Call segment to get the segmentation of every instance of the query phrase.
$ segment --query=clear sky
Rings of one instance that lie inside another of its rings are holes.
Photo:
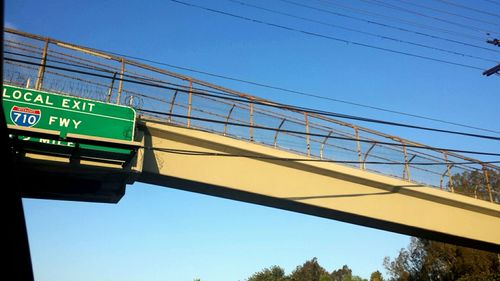
[[[500,48],[485,43],[486,39],[499,38],[500,15],[500,0],[450,0],[469,9],[443,3],[448,1],[427,0],[415,2],[435,10],[409,5],[406,0],[293,1],[367,20],[361,21],[313,10],[282,1],[240,1],[309,19],[305,21],[223,0],[184,0],[198,5],[301,30],[351,41],[346,43],[230,17],[168,1],[48,1],[6,0],[5,5],[5,26],[86,46],[159,61],[171,64],[344,100],[500,131],[500,76],[484,77],[480,72],[496,65],[500,58]],[[121,280],[192,280],[199,277],[202,281],[243,280],[258,270],[275,264],[284,267],[288,273],[308,259],[315,257],[330,271],[346,264],[358,275],[368,279],[372,271],[381,269],[384,256],[393,256],[410,241],[406,236],[285,211],[165,188],[137,183],[128,187],[124,197],[117,205],[25,199],[24,203],[36,280]],[[419,119],[257,87],[179,70],[179,72],[231,88],[273,100],[320,109],[429,126],[494,135],[499,133],[480,131]],[[500,152],[498,142],[370,124],[359,124],[431,145],[462,149]],[[480,68],[474,69],[360,46],[352,42],[360,43]],[[372,21],[448,39],[444,41],[366,22]],[[419,47],[379,36],[384,36],[434,47],[433,49]],[[380,6],[381,3],[391,4],[426,16]],[[332,27],[336,25],[380,35],[374,36]],[[436,48],[463,54],[458,55],[436,50]]]

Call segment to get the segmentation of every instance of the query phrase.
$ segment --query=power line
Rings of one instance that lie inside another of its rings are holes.
[[[412,1],[406,0],[397,0],[397,1],[405,3],[409,5],[410,5],[426,9],[441,13],[450,15],[463,18],[466,19],[479,22],[488,24],[498,26],[500,27],[500,24],[495,23],[493,22],[487,21],[480,19],[467,16],[460,14],[454,13],[444,10],[438,9],[424,5],[416,3]]]
[[[388,8],[413,14],[423,17],[443,22],[463,28],[477,31],[484,32],[488,35],[492,34],[491,33],[497,34],[499,33],[487,30],[468,24],[463,24],[448,20],[433,16],[429,15],[419,12],[408,9],[395,5],[387,3],[377,0],[361,0],[361,1],[381,6]]]
[[[383,27],[404,32],[411,33],[442,41],[450,42],[462,45],[484,50],[496,53],[500,51],[469,43],[447,38],[418,31],[388,24],[349,15],[326,9],[319,8],[288,0],[278,0],[280,1],[297,6],[314,10],[330,14],[347,18],[358,21],[365,22],[369,24],[377,25]],[[357,10],[357,9],[343,5],[334,3],[329,3],[329,4],[350,9]],[[478,38],[479,40],[484,41],[483,38]]]
[[[138,109],[136,110],[152,114],[195,120],[205,122],[229,125],[234,126],[250,128],[285,133],[307,136],[319,137],[329,139],[336,139],[350,141],[358,141],[363,143],[367,143],[391,146],[404,147],[409,148],[430,150],[444,152],[450,152],[468,154],[472,154],[494,156],[500,156],[500,153],[499,153],[465,150],[453,149],[439,147],[423,146],[408,144],[388,142],[379,141],[364,139],[360,139],[348,137],[333,136],[328,134],[308,133],[301,131],[289,130],[257,125],[253,125],[226,121],[222,121],[214,119],[191,116],[157,111],[142,109]],[[479,164],[482,161],[478,161]]]
[[[477,36],[472,35],[447,29],[429,25],[424,24],[400,18],[377,13],[357,8],[343,4],[335,3],[331,1],[325,0],[317,0],[323,3],[326,1],[329,5],[332,5],[354,11],[354,12],[362,14],[370,15],[378,17],[387,19],[391,21],[401,22],[402,23],[422,28],[437,31],[443,33],[449,34],[465,38],[478,40],[480,41],[484,41],[484,38]],[[288,0],[279,0],[285,2],[293,2],[297,4],[296,2]]]
[[[187,71],[227,80],[239,82],[247,84],[280,91],[314,98],[346,104],[381,111],[401,115],[447,124],[467,128],[498,134],[500,134],[500,132],[493,130],[449,121],[413,114],[403,112],[380,107],[372,106],[328,97],[306,92],[288,89],[286,88],[246,80],[227,76],[194,69],[185,67],[178,66],[166,63],[143,58],[108,51],[108,53],[120,56],[156,64]]]
[[[108,69],[100,67],[92,67],[74,63],[71,63],[54,59],[49,58],[45,58],[47,62],[52,62],[64,65],[70,66],[87,69],[90,70],[97,70],[99,71],[108,73],[112,74],[115,72]],[[40,57],[38,56],[29,55],[21,53],[6,51],[5,49],[9,47],[4,45],[4,52],[2,53],[22,57],[36,59],[40,59]]]
[[[440,119],[427,117],[419,115],[373,106],[332,98],[310,93],[288,89],[281,87],[240,79],[223,75],[211,73],[204,71],[196,70],[191,68],[183,67],[166,63],[143,58],[139,57],[122,54],[116,52],[99,50],[100,49],[93,49],[95,50],[105,52],[119,56],[138,60],[183,70],[191,72],[219,78],[243,83],[247,84],[281,91],[304,96],[352,105],[390,113],[412,117],[420,119],[432,121],[476,130],[500,134],[500,132],[494,130],[448,121]],[[427,35],[432,37],[432,35]],[[446,40],[448,39],[440,38]]]
[[[500,5],[500,2],[498,2],[494,0],[485,0],[483,1],[487,1],[487,2],[495,4]]]
[[[326,111],[319,110],[303,107],[289,105],[276,103],[270,104],[266,102],[250,101],[247,99],[242,99],[238,98],[234,99],[234,95],[225,93],[223,92],[197,88],[192,86],[189,91],[201,95],[208,95],[215,98],[231,99],[239,102],[246,103],[253,102],[251,103],[272,107],[276,107],[280,109],[295,110],[299,110],[305,112],[334,117],[381,124],[397,126],[424,130],[468,136],[496,140],[500,140],[498,137],[488,136],[448,130],[419,126],[397,122],[369,118],[350,115]],[[184,92],[188,92],[188,87],[174,83],[145,78],[146,77],[141,77],[124,73],[124,76],[151,82],[165,84],[174,86],[184,88]],[[92,68],[74,64],[47,59],[47,61],[53,61],[59,63],[83,68],[103,71],[104,72],[113,73],[112,71],[96,68]],[[218,94],[216,95],[210,95],[205,92]],[[226,95],[226,97],[221,97],[217,95]],[[29,56],[27,57],[38,58],[33,56]],[[9,54],[13,52],[5,52]],[[193,90],[197,91],[199,92],[193,92]],[[26,54],[21,56],[27,56]]]
[[[247,103],[251,103],[269,107],[288,110],[292,110],[339,118],[354,120],[373,123],[416,129],[464,136],[480,138],[500,141],[500,137],[486,135],[482,135],[456,131],[447,130],[436,128],[426,127],[409,124],[376,119],[344,114],[333,112],[312,109],[308,108],[277,103],[262,102],[257,100],[252,100],[232,97],[230,96],[220,96],[221,92],[216,92],[216,94],[210,94],[203,90],[204,92],[195,91],[185,88],[177,88],[169,86],[158,85],[157,83],[173,84],[161,81],[153,81],[155,83],[139,81],[122,78],[118,78],[101,74],[71,69],[49,65],[45,65],[45,67],[57,69],[76,73],[111,79],[121,80],[127,82],[178,91],[217,98]],[[42,64],[33,62],[19,60],[5,57],[5,60],[14,61],[39,66]],[[141,77],[126,75],[127,76],[142,80],[152,80]]]
[[[436,0],[445,3],[449,5],[455,6],[464,9],[474,11],[478,13],[480,13],[496,17],[500,17],[500,14],[493,13],[481,10],[467,6],[463,5],[448,1],[449,0]],[[495,3],[494,1],[493,3]]]
[[[263,25],[274,27],[280,29],[303,34],[319,38],[350,44],[387,52],[395,53],[399,54],[418,58],[462,67],[472,69],[479,70],[483,70],[482,68],[478,67],[455,62],[439,59],[421,55],[400,51],[359,42],[347,40],[342,38],[334,37],[318,33],[308,31],[287,26],[256,19],[227,12],[198,5],[190,3],[183,2],[178,0],[170,0],[170,1],[190,7],[192,7],[200,9],[214,13],[231,17]]]
[[[491,132],[495,133],[499,133],[499,132],[492,130],[477,127],[456,123],[427,117],[395,111],[377,107],[370,106],[336,99],[311,94],[282,88],[248,81],[214,74],[191,69],[158,62],[141,58],[134,57],[121,54],[113,53],[125,57],[130,57],[141,60],[169,66],[171,67],[178,68],[203,74],[226,79],[247,83],[255,85],[293,93],[313,97],[338,102],[369,108],[403,115],[434,121],[473,129]],[[344,116],[335,116],[339,118],[344,118]],[[324,112],[320,114],[328,114]]]
[[[464,57],[468,57],[480,60],[491,62],[496,62],[498,61],[486,58],[473,55],[466,54],[436,47],[430,46],[425,44],[417,43],[397,38],[374,33],[360,30],[326,22],[304,17],[291,14],[255,5],[243,2],[236,0],[226,0],[234,3],[253,8],[266,11],[272,13],[281,15],[309,22],[311,22],[327,26],[341,29],[362,34],[396,42],[434,50]]]
[[[463,127],[483,131],[499,134],[500,132],[494,130],[477,127],[439,119],[426,117],[424,116],[397,111],[379,107],[371,106],[363,104],[342,100],[332,98],[309,93],[287,89],[280,87],[250,81],[207,72],[179,66],[134,56],[126,55],[110,51],[104,51],[106,52],[120,56],[139,60],[183,70],[210,76],[239,82],[248,84],[277,90],[310,97],[326,100],[372,109],[396,114],[408,116],[421,119]],[[418,34],[432,37],[462,44],[468,44],[461,42],[459,42],[426,34],[415,32]],[[481,48],[477,46],[472,45],[470,46]],[[399,29],[401,28],[393,27]],[[486,49],[492,51],[494,50]]]
[[[145,146],[141,148],[175,154],[190,156],[204,156],[227,157],[246,158],[262,160],[267,160],[291,162],[320,162],[342,164],[361,164],[384,165],[406,165],[409,163],[401,162],[377,161],[358,161],[336,160],[309,158],[290,158],[267,156],[261,155],[239,154],[209,152],[190,150],[175,149],[171,148],[149,147]],[[477,162],[467,161],[460,162],[411,162],[410,165],[421,166],[425,166],[456,165],[467,165],[478,164]],[[487,164],[495,164],[500,163],[500,159],[499,161],[485,161],[480,163]]]
[[[226,95],[230,97],[234,97],[234,95],[218,91],[211,90],[198,88],[194,87],[190,87],[179,84],[163,81],[157,79],[124,73],[120,75],[144,81],[148,81],[150,83],[159,83],[184,88],[182,89],[178,89],[179,91],[188,92],[193,90],[197,90],[209,92],[222,95]],[[51,62],[68,66],[76,67],[89,70],[93,70],[115,75],[116,71],[100,67],[93,67],[75,63],[71,63],[64,61],[48,58],[45,59],[46,62]],[[63,68],[49,65],[45,65],[45,67],[58,69],[70,72],[75,72],[92,76],[97,76],[103,78],[108,78],[116,80],[120,80],[129,82],[134,83],[138,82],[134,80],[129,80],[117,77],[109,76],[102,76],[98,74],[87,72],[78,71],[74,71],[68,68]],[[40,59],[40,57],[19,53],[8,51],[4,51],[4,54],[8,54],[16,56],[26,57],[27,58]],[[39,66],[42,64],[32,63],[28,61],[24,61],[8,58],[5,59],[7,60]],[[143,84],[150,86],[161,86],[158,84]],[[170,90],[174,90],[177,88],[167,88]],[[219,97],[218,95],[213,97]],[[241,100],[242,103],[245,100]]]
[[[426,127],[408,124],[376,119],[325,111],[312,109],[304,107],[294,106],[284,104],[264,102],[227,96],[220,96],[221,92],[216,92],[218,95],[205,92],[194,91],[184,88],[178,88],[156,84],[156,83],[173,84],[161,81],[154,81],[155,83],[132,80],[131,79],[119,78],[96,73],[72,69],[44,64],[45,67],[57,69],[76,73],[111,79],[122,80],[122,81],[160,88],[211,97],[247,103],[251,103],[269,107],[288,110],[292,110],[339,118],[368,122],[401,127],[437,132],[487,139],[500,141],[500,137],[467,133],[468,132],[462,132]],[[40,63],[19,60],[6,57],[5,60],[40,66]],[[142,80],[152,80],[137,76],[125,75],[127,76]],[[84,68],[84,66],[79,66]]]

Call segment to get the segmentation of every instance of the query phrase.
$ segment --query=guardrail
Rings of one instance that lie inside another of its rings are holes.
[[[304,156],[332,161],[399,178],[410,182],[419,183],[493,202],[500,203],[500,167],[454,153],[438,149],[335,119],[319,112],[298,109],[236,91],[109,53],[11,29],[4,29],[4,82],[25,87],[133,106],[142,114],[156,117],[177,125],[209,131],[227,136],[291,151]]]

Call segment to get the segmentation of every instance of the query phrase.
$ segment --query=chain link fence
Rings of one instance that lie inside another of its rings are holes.
[[[314,112],[300,110],[215,85],[183,75],[96,50],[10,29],[4,29],[4,83],[18,86],[118,104],[125,104],[136,108],[139,114],[157,118],[172,124],[203,130],[284,150],[312,158],[334,161],[360,169],[369,171],[493,202],[500,203],[500,192],[499,167],[453,153],[437,149],[348,123]]]

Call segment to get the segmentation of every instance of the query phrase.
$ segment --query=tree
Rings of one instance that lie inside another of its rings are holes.
[[[491,194],[491,199],[493,202],[500,203],[500,174],[497,170],[487,169],[484,171],[478,170],[470,171],[466,171],[461,173],[457,173],[452,175],[450,184],[448,182],[448,188],[452,188],[450,187],[453,186],[455,192],[481,199],[485,200],[490,201],[490,192]],[[486,179],[486,173],[488,176],[488,182]]]
[[[441,280],[445,281],[450,280],[494,280],[494,278],[500,279],[500,256],[496,253],[492,253],[419,238],[412,238],[410,244],[407,249],[402,249],[394,260],[390,260],[387,256],[384,260],[384,265],[391,277],[391,280]],[[484,171],[478,170],[459,173],[453,175],[448,185],[449,188],[453,187],[455,192],[464,194],[489,201],[491,193],[491,199],[495,202],[500,202],[500,174],[494,170],[488,169]],[[489,174],[486,181],[485,172]]]
[[[324,275],[328,275],[328,272],[322,267],[321,267],[317,261],[317,258],[314,258],[305,262],[302,266],[297,266],[290,276],[292,281],[319,281],[321,277],[325,278]]]
[[[330,273],[331,279],[333,281],[369,281],[367,280],[355,275],[352,275],[352,270],[346,265],[343,266],[343,267],[337,270],[332,271],[331,275]]]
[[[333,281],[330,276],[329,274],[322,274],[320,277],[319,281]]]
[[[373,272],[370,277],[370,281],[384,281],[383,277],[380,271],[376,270],[378,271]]]
[[[352,276],[352,270],[346,265],[344,265],[341,269],[335,270],[331,273],[332,280],[335,281],[343,281],[346,279],[350,279]]]
[[[359,276],[355,275],[353,276],[349,279],[343,280],[346,281],[369,281],[366,279],[364,279]]]
[[[284,281],[291,280],[287,277],[286,277],[284,269],[278,266],[272,266],[272,267],[264,269],[263,270],[252,275],[248,280],[249,281]]]
[[[274,266],[263,270],[252,275],[247,281],[368,281],[368,280],[352,274],[352,270],[346,265],[341,268],[330,273],[318,263],[317,258],[310,259],[303,264],[297,267],[291,274],[287,276],[282,268],[278,266]],[[377,279],[373,281],[379,281],[383,279]]]
[[[406,249],[402,249],[397,257],[391,261],[387,256],[384,260],[384,265],[391,276],[391,280],[411,281],[414,280],[440,280],[444,281],[453,280],[496,280],[500,279],[500,262],[496,253],[489,252],[427,240],[419,238],[411,238],[410,244]]]

